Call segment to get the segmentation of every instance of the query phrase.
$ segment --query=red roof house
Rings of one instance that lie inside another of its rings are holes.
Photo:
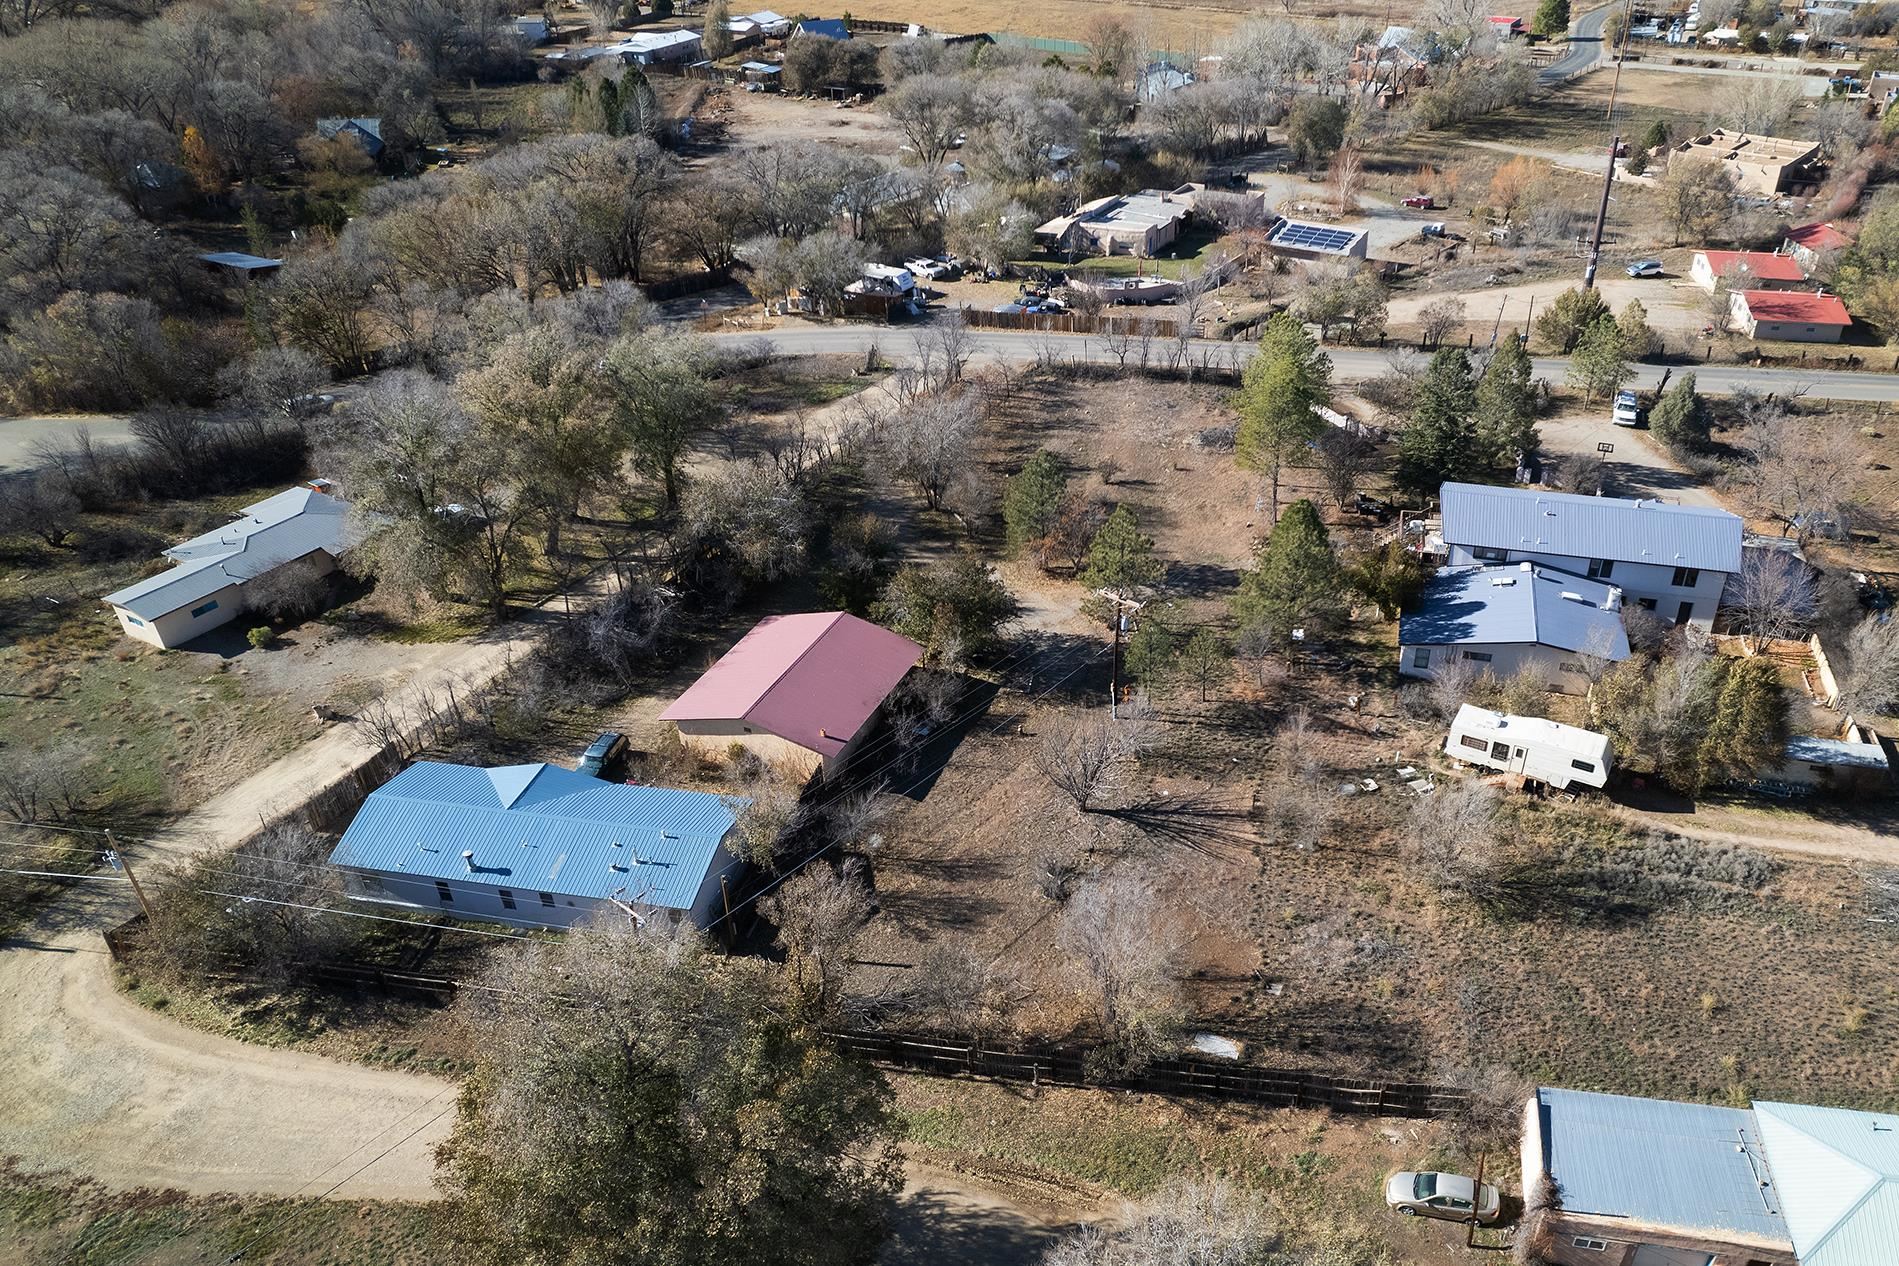
[[[1745,290],[1734,293],[1731,302],[1731,324],[1756,339],[1791,341],[1838,342],[1852,323],[1852,317],[1839,297],[1822,293],[1764,290]]]
[[[1707,250],[1696,253],[1691,265],[1691,279],[1711,293],[1724,276],[1740,287],[1756,289],[1799,288],[1807,283],[1807,273],[1793,256],[1768,252]]]
[[[686,745],[716,756],[736,742],[770,761],[810,771],[821,766],[827,778],[844,766],[856,743],[873,729],[883,703],[921,657],[923,648],[910,640],[842,611],[769,617],[756,625],[662,713],[662,719],[675,722]]]
[[[1497,15],[1492,15],[1487,18],[1493,29],[1501,38],[1510,38],[1520,33],[1523,23],[1520,17]]]
[[[1830,222],[1804,225],[1788,230],[1783,248],[1809,270],[1816,267],[1822,255],[1844,249],[1852,244],[1853,239]]]

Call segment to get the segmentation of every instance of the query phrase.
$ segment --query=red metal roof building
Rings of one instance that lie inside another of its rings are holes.
[[[821,765],[827,777],[843,767],[857,742],[872,730],[883,703],[922,656],[922,648],[910,640],[842,611],[771,617],[760,622],[662,713],[662,719],[675,722],[686,744],[716,757],[736,742],[770,761],[809,771]]]
[[[1853,244],[1853,238],[1829,222],[1804,225],[1788,230],[1783,248],[1810,271],[1818,266],[1822,256],[1845,249]]]
[[[1811,342],[1838,342],[1852,323],[1852,317],[1839,297],[1822,293],[1764,290],[1747,290],[1734,293],[1731,324],[1756,339]]]
[[[1721,279],[1728,278],[1732,284],[1754,289],[1798,288],[1808,283],[1807,273],[1793,256],[1768,252],[1707,250],[1696,253],[1691,265],[1691,278],[1704,289],[1713,291]]]

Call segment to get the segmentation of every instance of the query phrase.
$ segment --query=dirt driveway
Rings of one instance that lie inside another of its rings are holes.
[[[1576,288],[1576,277],[1567,276],[1512,286],[1495,286],[1457,293],[1433,290],[1395,296],[1388,306],[1388,320],[1394,327],[1415,325],[1423,307],[1450,297],[1464,301],[1468,321],[1489,329],[1494,322],[1506,329],[1522,329],[1564,292]],[[1632,299],[1642,303],[1647,313],[1647,323],[1652,329],[1682,337],[1696,335],[1709,321],[1706,309],[1707,293],[1683,279],[1632,279],[1623,275],[1621,257],[1607,257],[1596,285],[1612,311],[1619,313]]]
[[[1538,422],[1544,453],[1555,458],[1601,454],[1609,481],[1609,495],[1628,497],[1651,497],[1679,504],[1726,509],[1722,502],[1692,475],[1678,468],[1646,429],[1617,426],[1609,419],[1606,406],[1572,410]],[[1601,453],[1601,444],[1613,445],[1613,452]]]
[[[101,935],[135,911],[127,886],[105,877],[76,887],[28,933],[0,945],[0,1049],[10,1057],[8,1075],[0,1080],[0,1156],[15,1155],[28,1170],[72,1169],[116,1187],[169,1186],[195,1193],[238,1191],[279,1195],[326,1193],[423,1200],[433,1196],[431,1147],[446,1134],[453,1105],[452,1082],[388,1072],[206,1035],[146,1010],[116,990]],[[234,844],[270,815],[357,766],[373,746],[355,727],[336,724],[310,743],[200,805],[161,836],[127,846],[135,866]],[[490,680],[531,646],[533,625],[518,625],[485,640],[442,645],[408,681],[436,692]]]

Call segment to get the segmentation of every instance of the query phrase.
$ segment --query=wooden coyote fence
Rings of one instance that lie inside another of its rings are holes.
[[[1337,1112],[1412,1117],[1437,1117],[1455,1114],[1468,1104],[1468,1096],[1463,1091],[1425,1084],[1335,1077],[1311,1072],[1263,1068],[1223,1061],[1186,1058],[1155,1061],[1134,1076],[1104,1082],[1087,1076],[1084,1050],[1070,1047],[994,1048],[919,1035],[827,1030],[826,1035],[841,1047],[876,1063],[937,1076],[964,1076],[1071,1086],[1087,1085],[1164,1094],[1250,1102],[1273,1107],[1317,1107]]]
[[[1152,317],[1138,317],[1107,314],[1097,317],[1071,312],[1057,313],[997,312],[967,307],[963,312],[965,323],[973,328],[982,328],[1060,333],[1124,335],[1134,339],[1148,334],[1156,339],[1173,339],[1176,335],[1176,324],[1171,321],[1158,321]]]

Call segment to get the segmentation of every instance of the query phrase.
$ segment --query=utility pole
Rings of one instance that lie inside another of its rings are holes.
[[[1615,174],[1615,163],[1621,140],[1619,134],[1612,137],[1609,148],[1605,180],[1582,285],[1585,290],[1593,289],[1600,262],[1601,248],[1611,190]],[[1617,44],[1617,53],[1609,100],[1605,110],[1605,121],[1612,120],[1619,87],[1620,74],[1625,60],[1629,25],[1632,19],[1633,0],[1624,0],[1622,32]]]
[[[152,916],[151,908],[143,891],[127,858],[117,847],[109,828],[105,833],[107,844],[105,859],[107,863],[116,869],[122,869],[131,885],[142,912],[149,922]]]
[[[1615,172],[1616,155],[1621,142],[1619,134],[1612,137],[1608,150],[1607,168],[1582,284],[1584,290],[1593,289],[1600,262],[1602,241],[1605,233],[1606,219]]]

